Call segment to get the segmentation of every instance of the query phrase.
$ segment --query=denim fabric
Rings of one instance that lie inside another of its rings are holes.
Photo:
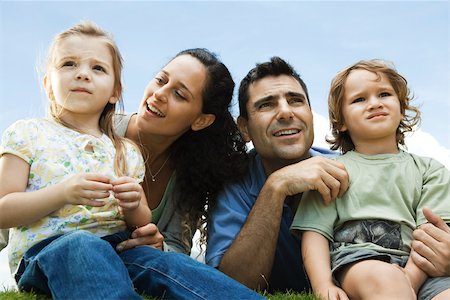
[[[36,291],[52,295],[53,299],[141,299],[140,294],[145,294],[165,299],[263,299],[263,297],[228,277],[219,271],[198,262],[183,254],[163,252],[159,250],[145,246],[137,247],[118,254],[113,246],[129,237],[129,232],[122,232],[108,236],[102,239],[86,231],[75,231],[70,233],[46,239],[29,249],[22,260],[16,278],[20,290],[28,291],[32,289]]]
[[[196,261],[184,254],[172,252],[165,252],[144,246],[140,246],[126,251],[120,255],[128,270],[135,287],[139,292],[165,299],[264,299],[263,297],[214,268]]]

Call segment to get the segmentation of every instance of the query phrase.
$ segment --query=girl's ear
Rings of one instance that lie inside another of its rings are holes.
[[[203,114],[197,118],[193,123],[190,128],[194,131],[198,131],[207,127],[211,125],[215,120],[215,115],[213,114]]]
[[[245,142],[250,142],[251,140],[250,136],[248,132],[248,120],[244,118],[239,116],[237,120],[237,124],[240,132]]]
[[[46,74],[43,79],[43,85],[47,96],[49,100],[54,100],[53,89],[52,91],[51,81],[48,75]]]

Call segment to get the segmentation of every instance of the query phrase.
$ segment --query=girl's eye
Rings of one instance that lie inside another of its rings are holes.
[[[67,61],[63,62],[61,66],[64,67],[71,67],[76,66],[76,65],[74,61]]]
[[[387,97],[391,95],[391,94],[387,92],[384,92],[380,94],[380,97]]]
[[[92,69],[106,73],[106,69],[103,67],[99,65],[96,65],[92,67],[94,68]]]
[[[364,101],[364,98],[360,97],[356,99],[355,99],[350,103],[354,104],[352,103],[358,103]]]

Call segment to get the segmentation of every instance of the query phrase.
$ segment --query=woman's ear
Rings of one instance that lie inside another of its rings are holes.
[[[245,142],[250,142],[251,140],[250,136],[248,132],[248,120],[240,116],[239,116],[237,120],[237,124],[240,132]]]
[[[214,114],[203,114],[197,118],[193,123],[190,128],[194,131],[198,131],[203,129],[209,126],[214,122],[216,117],[215,116]]]

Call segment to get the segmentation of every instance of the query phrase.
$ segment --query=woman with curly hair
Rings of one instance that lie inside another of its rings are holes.
[[[244,173],[247,160],[246,146],[228,109],[233,95],[234,83],[226,66],[218,60],[214,54],[205,49],[189,49],[180,52],[160,70],[147,86],[137,114],[119,116],[115,122],[118,133],[136,142],[143,150],[146,167],[146,173],[143,185],[148,203],[153,213],[153,223],[135,230],[131,239],[119,245],[119,250],[133,247],[137,245],[147,244],[164,251],[173,251],[189,254],[192,244],[192,238],[197,227],[201,229],[203,242],[206,234],[204,226],[207,220],[207,207],[214,203],[217,194],[225,183],[235,180]]]

